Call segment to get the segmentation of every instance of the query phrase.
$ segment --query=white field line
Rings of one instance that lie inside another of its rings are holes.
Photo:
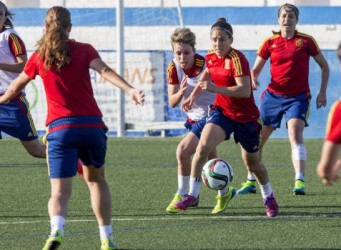
[[[163,217],[135,217],[117,218],[113,218],[112,221],[120,222],[121,221],[171,221],[192,220],[201,220],[199,221],[206,220],[206,221],[213,220],[242,220],[240,221],[247,220],[285,220],[302,219],[325,218],[341,218],[341,214],[320,214],[316,215],[310,214],[312,215],[285,215],[274,218],[268,219],[265,215],[241,216],[188,216],[174,215],[170,215]],[[25,224],[48,223],[48,221],[37,220],[39,221],[7,221],[9,222],[0,221],[0,226],[5,225]],[[91,222],[96,222],[96,219],[71,219],[66,221],[68,223]]]

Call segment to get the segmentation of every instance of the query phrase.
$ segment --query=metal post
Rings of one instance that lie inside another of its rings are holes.
[[[117,0],[116,15],[116,19],[117,41],[117,66],[118,74],[123,77],[124,77],[124,14],[123,16],[124,11],[123,0]],[[125,117],[124,113],[125,113],[124,93],[120,88],[117,92],[118,115],[117,118],[117,137],[121,137],[125,136]]]
[[[182,15],[181,0],[178,0],[177,9],[179,18],[180,26],[183,27],[184,27],[183,17]]]

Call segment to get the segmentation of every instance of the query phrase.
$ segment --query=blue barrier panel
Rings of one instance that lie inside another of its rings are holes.
[[[186,7],[182,9],[184,23],[187,25],[212,25],[218,17],[227,17],[229,22],[234,25],[277,25],[277,13],[278,7]],[[176,8],[165,8],[125,8],[124,17],[124,22],[126,26],[148,26],[171,25],[180,25]],[[116,8],[70,8],[73,26],[116,26]],[[300,14],[300,18],[299,22],[301,25],[312,24],[341,24],[341,7],[337,6],[328,7],[318,6],[299,6]],[[11,10],[15,14],[14,21],[15,26],[43,26],[46,12],[47,9],[25,8],[15,8]],[[162,23],[160,23],[160,17],[162,17]]]

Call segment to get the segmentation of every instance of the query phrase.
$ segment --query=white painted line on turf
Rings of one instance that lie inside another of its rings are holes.
[[[341,214],[315,214],[313,215],[284,215],[269,219],[264,215],[254,216],[256,215],[248,216],[236,216],[232,215],[226,216],[187,216],[171,215],[163,217],[137,217],[117,218],[113,218],[112,221],[159,221],[174,220],[172,221],[181,220],[230,220],[242,220],[240,221],[247,220],[257,219],[270,220],[276,220],[299,219],[323,218],[337,218],[341,217]],[[1,222],[0,220],[0,225],[28,224],[43,223],[49,223],[49,221],[17,221]],[[68,223],[91,222],[96,222],[96,219],[71,219],[67,221]]]

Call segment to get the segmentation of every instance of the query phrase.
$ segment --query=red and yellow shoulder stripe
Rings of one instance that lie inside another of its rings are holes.
[[[201,57],[196,57],[195,60],[195,66],[199,67],[199,68],[203,67],[204,63],[205,63],[205,59]]]
[[[240,56],[236,51],[232,49],[229,53],[229,55],[231,58],[233,64],[236,71],[237,72],[235,72],[237,76],[243,75],[243,71],[241,62],[240,57]]]
[[[279,36],[280,38],[280,34],[275,34],[267,38],[263,41],[261,45],[257,51],[257,55],[262,48],[263,48],[264,44],[270,40],[273,40],[278,38]]]
[[[23,50],[22,43],[19,37],[16,35],[12,33],[9,35],[9,39],[11,39],[13,43],[13,47],[12,48],[14,49],[15,55],[22,55],[24,51]]]

